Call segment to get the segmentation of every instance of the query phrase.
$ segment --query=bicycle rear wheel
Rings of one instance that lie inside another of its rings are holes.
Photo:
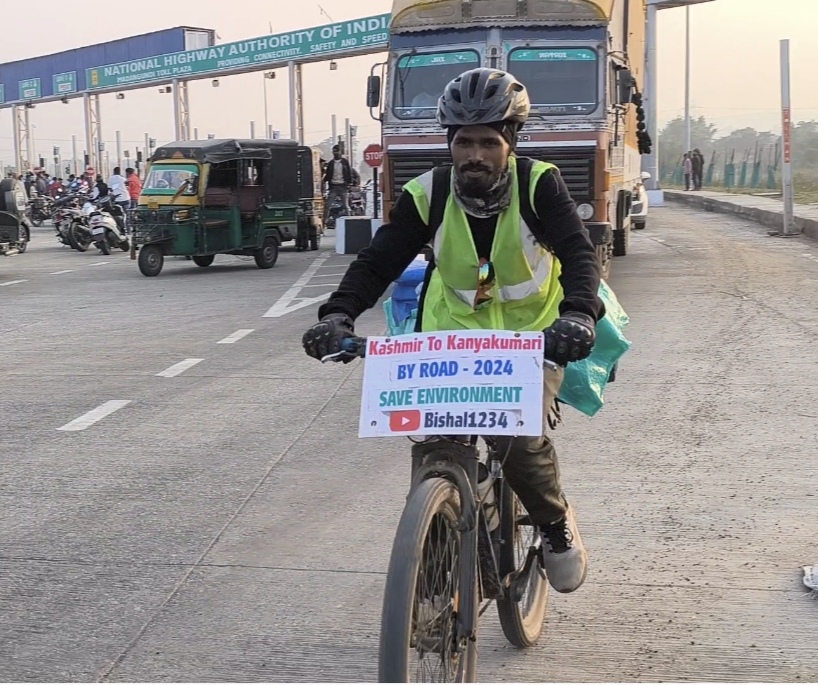
[[[531,569],[522,597],[519,602],[509,598],[497,601],[498,614],[503,633],[511,644],[519,648],[525,648],[533,645],[541,635],[547,608],[549,586],[538,560],[535,567]],[[505,480],[502,483],[502,519],[500,529],[503,542],[500,547],[498,563],[502,578],[524,566],[530,547],[538,543],[538,531],[528,520],[526,511]]]
[[[470,574],[472,587],[470,592],[461,592],[461,563],[476,563],[469,560],[462,561],[460,555],[462,535],[456,528],[460,513],[460,496],[454,484],[442,478],[431,478],[418,485],[410,496],[400,521],[393,545],[384,596],[380,639],[379,682],[474,682],[476,665],[476,644],[471,641],[458,645],[456,636],[459,601],[462,596],[471,596],[476,604],[476,570]]]

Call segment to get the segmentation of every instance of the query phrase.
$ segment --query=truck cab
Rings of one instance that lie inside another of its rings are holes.
[[[438,165],[451,162],[445,136],[435,119],[437,101],[448,82],[466,70],[483,66],[507,70],[527,86],[532,100],[531,117],[519,136],[517,154],[553,163],[559,168],[594,242],[602,272],[607,277],[613,256],[628,253],[632,191],[641,174],[640,152],[648,149],[638,87],[644,76],[645,0],[394,0],[388,61],[374,69],[368,83],[368,102],[375,118],[381,121],[384,151],[384,202],[387,212],[406,182]]]

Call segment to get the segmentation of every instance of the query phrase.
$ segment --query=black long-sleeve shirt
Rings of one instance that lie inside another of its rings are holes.
[[[392,282],[396,280],[433,238],[431,231],[421,218],[410,193],[404,192],[393,207],[388,222],[378,230],[370,245],[359,253],[358,258],[350,265],[337,290],[319,310],[319,318],[334,313],[343,313],[355,319],[368,309],[374,307]],[[536,188],[533,207],[540,220],[539,224],[529,228],[540,243],[552,250],[563,266],[560,280],[565,296],[560,305],[560,313],[575,312],[586,314],[598,321],[604,314],[604,306],[598,295],[600,274],[595,252],[588,233],[576,211],[576,207],[560,174],[552,171],[541,176]],[[482,219],[467,215],[478,257],[489,259],[498,217]]]

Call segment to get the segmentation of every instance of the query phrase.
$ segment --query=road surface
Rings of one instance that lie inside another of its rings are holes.
[[[172,258],[159,278],[143,278],[124,252],[107,257],[60,248],[47,229],[39,229],[27,255],[0,260],[1,413],[4,425],[0,478],[0,679],[60,681],[375,681],[381,596],[390,546],[409,482],[407,441],[356,439],[361,364],[323,366],[304,357],[299,338],[351,259],[323,246],[320,252],[283,251],[275,269],[261,272],[252,261],[220,256],[208,270]],[[480,628],[479,678],[484,681],[808,681],[818,673],[814,636],[818,604],[805,596],[799,566],[818,562],[816,539],[818,404],[818,307],[818,244],[765,237],[763,228],[727,217],[665,207],[652,211],[648,230],[633,234],[632,254],[615,262],[612,284],[630,315],[634,348],[623,361],[604,410],[593,421],[571,411],[556,435],[567,493],[576,507],[592,565],[586,585],[572,596],[552,596],[543,644],[523,653],[506,645],[492,610]],[[359,333],[376,334],[384,329],[378,310],[361,318]]]

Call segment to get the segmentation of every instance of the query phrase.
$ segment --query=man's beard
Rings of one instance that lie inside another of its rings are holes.
[[[473,198],[481,198],[491,191],[497,184],[502,174],[502,170],[498,170],[493,173],[488,168],[481,165],[465,165],[457,171],[458,189],[463,196]],[[475,177],[465,175],[467,171],[482,171],[486,173],[482,176]]]

